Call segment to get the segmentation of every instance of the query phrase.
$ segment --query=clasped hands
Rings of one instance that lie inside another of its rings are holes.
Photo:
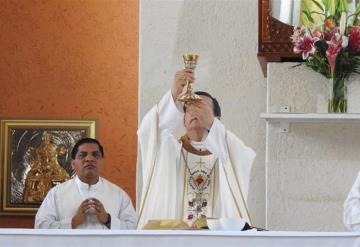
[[[76,227],[84,222],[86,218],[86,215],[95,215],[99,221],[100,223],[105,224],[108,220],[109,215],[108,214],[105,210],[104,206],[103,205],[98,199],[94,198],[88,198],[83,201],[80,205],[76,213],[73,217],[71,222],[72,228],[76,228]]]

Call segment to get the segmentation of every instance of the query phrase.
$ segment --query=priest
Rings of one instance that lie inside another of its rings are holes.
[[[162,98],[144,117],[138,130],[139,151],[137,173],[137,191],[138,229],[142,229],[149,220],[174,219],[181,219],[190,226],[198,219],[209,218],[242,218],[251,224],[251,219],[247,204],[247,199],[251,167],[256,154],[237,137],[225,128],[224,124],[220,121],[221,109],[216,99],[206,92],[195,92],[200,96],[201,100],[183,104],[177,101],[178,96],[182,93],[187,82],[194,82],[194,72],[191,68],[176,72],[172,88]],[[187,132],[179,138],[174,135],[175,131],[181,123]]]
[[[71,165],[76,174],[73,178],[63,183],[56,186],[49,191],[41,205],[36,215],[35,222],[35,228],[60,229],[132,229],[136,227],[136,215],[129,197],[126,192],[116,185],[99,176],[100,171],[102,167],[104,155],[104,149],[98,140],[90,138],[83,138],[77,142],[72,150],[71,155],[72,161]]]

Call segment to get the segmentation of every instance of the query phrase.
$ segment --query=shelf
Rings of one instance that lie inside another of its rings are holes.
[[[335,114],[329,113],[262,113],[261,112],[260,117],[270,122],[340,122],[344,123],[349,122],[360,122],[360,114],[358,113]]]
[[[344,114],[326,113],[261,113],[260,118],[264,119],[269,122],[280,122],[280,132],[285,132],[283,133],[289,132],[289,123],[293,122],[312,123],[310,122],[325,123],[351,123],[360,122],[360,113],[348,113]]]

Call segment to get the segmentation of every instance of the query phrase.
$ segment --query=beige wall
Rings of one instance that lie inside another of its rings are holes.
[[[97,119],[97,136],[104,145],[106,157],[103,175],[124,188],[135,200],[136,127],[137,120],[138,24],[138,0],[51,0],[47,1],[23,0],[1,0],[0,17],[1,38],[0,43],[1,56],[0,61],[0,118],[55,119]],[[0,217],[0,227],[33,227],[33,217]]]

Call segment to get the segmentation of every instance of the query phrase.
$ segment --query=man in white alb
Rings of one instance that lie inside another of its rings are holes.
[[[196,92],[201,97],[200,101],[187,103],[183,105],[176,100],[183,90],[188,80],[194,82],[194,71],[189,68],[176,72],[172,89],[164,95],[160,102],[145,115],[138,130],[139,149],[138,168],[137,173],[138,229],[142,228],[149,220],[172,219],[181,219],[190,225],[200,218],[242,218],[251,223],[250,217],[247,205],[247,198],[250,172],[252,163],[255,157],[255,152],[229,131],[225,127],[220,121],[221,111],[218,102],[210,94],[203,92]],[[179,139],[174,136],[174,131],[182,122],[186,130],[186,134]]]
[[[353,185],[344,203],[343,221],[345,226],[350,230],[353,231],[360,231],[360,173],[359,173],[356,180]]]
[[[36,215],[35,222],[35,228],[92,229],[134,229],[136,226],[136,215],[129,196],[121,188],[99,176],[99,172],[102,166],[104,154],[103,146],[95,139],[89,138],[85,138],[78,141],[75,145],[71,153],[72,161],[72,167],[76,173],[76,177],[56,186],[50,190],[42,203]]]

